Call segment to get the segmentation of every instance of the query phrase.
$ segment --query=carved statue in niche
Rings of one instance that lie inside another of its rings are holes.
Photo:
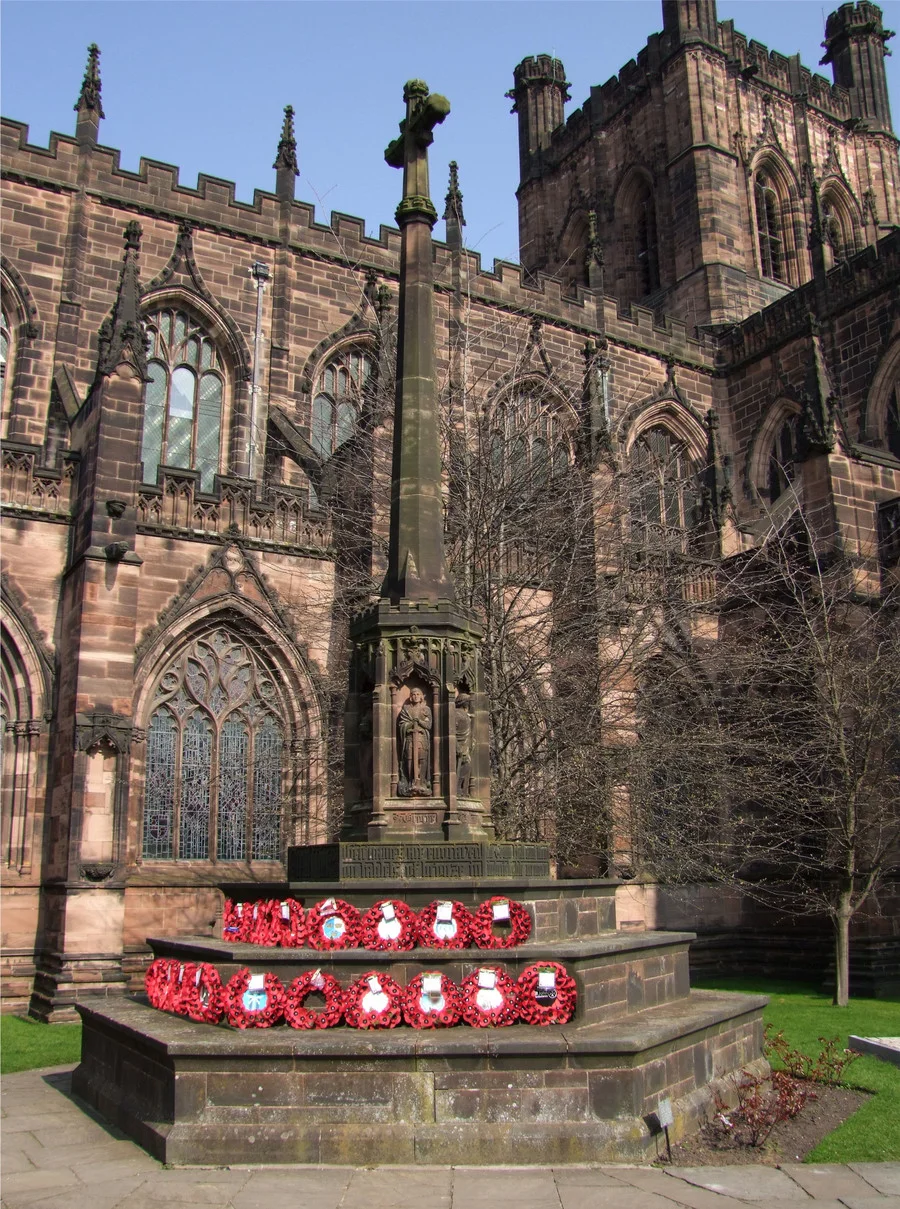
[[[399,714],[398,723],[399,778],[398,791],[399,796],[431,796],[431,738],[433,722],[432,712],[425,700],[423,691],[417,687],[413,687]]]
[[[471,698],[467,691],[458,691],[455,702],[456,763],[457,785],[457,794],[462,797],[468,797],[470,793],[472,764],[471,759],[472,720],[470,709]]]

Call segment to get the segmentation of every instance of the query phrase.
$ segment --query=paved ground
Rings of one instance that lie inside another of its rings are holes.
[[[201,1205],[205,1209],[730,1209],[751,1204],[757,1209],[797,1209],[800,1202],[814,1203],[814,1209],[900,1209],[900,1163],[821,1166],[787,1165],[781,1169],[746,1167],[652,1169],[621,1166],[562,1168],[335,1168],[331,1167],[166,1169],[117,1132],[104,1125],[71,1098],[69,1068],[9,1075],[2,1078],[2,1206],[6,1209],[179,1209]]]

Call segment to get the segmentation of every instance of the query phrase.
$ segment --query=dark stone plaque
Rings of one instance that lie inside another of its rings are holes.
[[[288,850],[288,881],[293,882],[340,881],[362,881],[477,878],[549,878],[549,849],[543,845],[511,843],[403,843],[341,842],[307,847],[293,847]]]

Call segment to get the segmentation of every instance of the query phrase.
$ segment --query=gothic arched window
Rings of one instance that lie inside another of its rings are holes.
[[[636,193],[634,201],[634,214],[636,241],[635,249],[641,295],[648,295],[660,287],[658,238],[655,205],[652,190],[647,182],[642,182]]]
[[[492,461],[507,484],[517,488],[522,487],[544,488],[552,478],[564,474],[570,463],[570,451],[559,412],[542,400],[539,390],[524,391],[500,408],[500,423],[492,438]]]
[[[366,387],[373,371],[373,361],[366,352],[357,348],[343,351],[329,361],[320,374],[316,386],[312,411],[311,444],[315,452],[324,460],[328,458],[354,435]]]
[[[757,238],[761,276],[775,280],[786,281],[785,262],[779,199],[778,194],[770,178],[763,172],[759,172],[756,177],[754,193],[755,199]]]
[[[285,727],[280,712],[274,679],[254,652],[222,628],[195,640],[162,676],[154,697],[147,737],[146,786],[143,828],[144,860],[279,860],[282,852]]]
[[[784,418],[774,436],[769,449],[767,470],[766,491],[769,503],[773,504],[794,480],[795,476],[800,424],[800,414],[793,414]]]
[[[885,441],[887,449],[895,457],[900,459],[900,381],[894,385],[887,407],[885,426]]]
[[[146,316],[146,323],[150,344],[148,367],[149,382],[145,386],[142,455],[144,481],[155,482],[159,464],[200,471],[200,490],[210,491],[219,468],[224,388],[224,369],[215,344],[204,329],[183,310],[163,309]]]
[[[663,427],[655,426],[641,433],[632,446],[630,457],[630,503],[632,536],[648,551],[687,551],[690,531],[697,525],[698,495],[698,472],[686,446]]]
[[[0,407],[2,407],[2,413],[5,417],[7,406],[7,395],[11,387],[8,382],[12,349],[13,345],[11,328],[5,309],[0,314]]]

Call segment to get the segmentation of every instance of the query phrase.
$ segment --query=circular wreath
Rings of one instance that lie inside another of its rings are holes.
[[[180,989],[177,980],[178,967],[182,964],[174,958],[155,958],[145,973],[145,989],[151,1005],[158,1010],[175,1011]]]
[[[273,922],[272,917],[274,904],[267,900],[259,900],[254,902],[243,904],[243,914],[245,921],[244,934],[243,938],[246,942],[262,946],[273,947],[278,942],[273,936]]]
[[[532,1025],[564,1024],[571,1019],[575,1009],[577,994],[575,981],[561,964],[551,961],[542,961],[527,967],[518,978],[516,985],[518,997],[520,1020]]]
[[[418,1029],[425,1029],[455,1026],[462,1017],[463,1003],[460,990],[450,978],[438,972],[424,971],[412,979],[406,988],[403,999],[403,1017],[407,1024]],[[428,979],[439,980],[437,991],[433,991]]]
[[[306,924],[305,915],[301,904],[294,899],[290,898],[285,900],[275,901],[271,904],[270,919],[270,931],[274,943],[286,948],[295,948],[304,947],[306,943]]]
[[[182,980],[178,1009],[179,1013],[199,1022],[217,1024],[223,1013],[223,989],[217,969],[211,964],[203,962],[186,966]]]
[[[291,1027],[300,1029],[327,1028],[337,1025],[343,1017],[344,1007],[344,994],[337,980],[331,975],[320,970],[306,972],[295,979],[288,988],[284,1006],[284,1017]],[[322,1009],[307,1008],[303,1005],[310,994],[320,994],[326,1000]]]
[[[404,990],[390,975],[369,971],[350,986],[344,994],[344,1017],[349,1026],[360,1029],[393,1028],[401,1023]]]
[[[515,983],[504,971],[495,967],[480,967],[467,976],[460,985],[463,1002],[463,1020],[472,1027],[504,1027],[514,1024],[518,1018],[518,998]],[[485,985],[493,980],[493,986]]]
[[[223,928],[222,939],[226,941],[237,942],[244,940],[244,903],[234,903],[231,899],[225,898],[223,913]]]
[[[306,943],[311,947],[318,950],[334,950],[354,947],[358,944],[360,923],[360,912],[354,907],[341,899],[327,899],[315,905],[308,914],[306,922],[307,928]]]
[[[375,903],[362,917],[359,930],[359,944],[366,949],[376,951],[388,951],[409,950],[415,947],[418,937],[418,920],[415,912],[404,903],[398,900],[386,899]]]
[[[438,920],[438,907],[445,905],[436,900],[423,908],[418,916],[419,943],[425,947],[444,949],[460,949],[468,947],[471,943],[471,931],[473,916],[460,901],[452,901],[451,918]]]
[[[522,904],[503,896],[495,896],[480,905],[475,913],[471,926],[472,941],[481,949],[504,949],[514,947],[526,941],[531,931],[532,923],[530,914]],[[493,929],[498,921],[498,914],[495,908],[499,908],[501,913],[507,907],[510,927],[507,933],[495,933]]]
[[[282,1018],[285,998],[284,988],[276,976],[270,973],[254,976],[263,979],[263,987],[251,989],[251,971],[243,967],[229,981],[223,992],[223,1008],[229,1024],[238,1029],[270,1027]]]

